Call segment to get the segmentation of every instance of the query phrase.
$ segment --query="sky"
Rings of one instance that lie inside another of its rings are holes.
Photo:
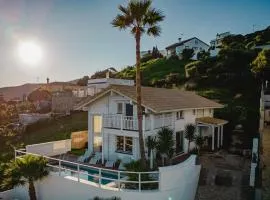
[[[129,0],[5,0],[0,0],[0,87],[18,85],[28,83],[45,83],[48,76],[51,81],[70,81],[109,67],[114,67],[119,70],[135,63],[135,42],[133,36],[127,31],[120,31],[109,24],[118,12],[117,8],[118,4],[126,4]],[[209,44],[210,40],[214,39],[217,33],[229,31],[235,34],[245,34],[257,30],[263,29],[270,25],[270,0],[265,0],[153,0],[153,6],[163,11],[166,18],[161,24],[162,30],[160,37],[154,38],[144,35],[141,42],[141,50],[148,50],[157,45],[159,49],[163,49],[167,46],[176,42],[179,37],[186,39],[193,37],[197,37]],[[34,66],[24,63],[18,56],[18,44],[25,41],[32,41],[39,45],[43,53],[42,60]]]

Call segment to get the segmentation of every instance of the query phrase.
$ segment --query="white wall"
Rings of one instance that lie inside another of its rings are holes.
[[[19,114],[19,122],[22,124],[26,125],[34,123],[40,120],[50,119],[51,115],[49,114],[42,114],[34,113],[31,113],[27,114]]]
[[[68,140],[62,140],[50,142],[44,143],[35,144],[26,146],[26,151],[31,153],[43,155],[48,156],[54,156],[64,154],[70,151],[71,151],[71,139],[66,139]]]
[[[194,200],[198,183],[201,165],[195,165],[195,160],[196,156],[191,156],[189,159],[175,166],[165,167],[160,168],[160,191],[145,191],[141,192],[129,191],[117,191],[96,187],[89,184],[77,182],[73,180],[69,180],[63,177],[52,175],[42,181],[36,184],[37,195],[39,200],[50,200],[54,199],[61,200],[86,200],[91,199],[96,196],[107,198],[115,196],[121,198],[121,200],[147,200],[151,199],[156,200]],[[0,193],[0,197],[7,199],[28,199],[27,189],[21,187],[14,190],[3,193]]]

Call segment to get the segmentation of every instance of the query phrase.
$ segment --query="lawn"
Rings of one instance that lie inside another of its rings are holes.
[[[20,147],[24,147],[25,145],[52,141],[66,139],[70,138],[71,132],[76,131],[87,130],[88,123],[87,122],[87,112],[82,112],[78,113],[73,113],[72,115],[60,118],[47,121],[42,121],[32,125],[28,127],[24,133],[20,135],[12,134],[5,136],[0,137],[0,161],[6,161],[12,158],[13,154],[13,147],[17,148]]]

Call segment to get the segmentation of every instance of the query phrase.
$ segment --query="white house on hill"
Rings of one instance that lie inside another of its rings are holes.
[[[218,52],[219,54],[221,43],[222,45],[222,39],[223,39],[228,36],[233,35],[229,32],[223,32],[225,33],[223,33],[218,34],[217,32],[216,38],[210,41],[210,56],[215,57],[213,56],[217,56]]]
[[[143,123],[143,132],[145,141],[150,136],[155,136],[158,130],[164,127],[169,127],[174,131],[175,143],[175,147],[179,153],[188,152],[188,142],[184,137],[184,129],[186,124],[192,123],[197,125],[197,132],[201,134],[205,139],[205,146],[213,150],[217,149],[223,145],[223,126],[227,121],[219,119],[213,118],[214,110],[224,107],[220,104],[195,94],[194,92],[182,91],[174,89],[170,89],[146,87],[142,87]],[[88,108],[88,149],[92,152],[102,152],[102,160],[132,159],[136,160],[140,158],[138,132],[138,126],[136,102],[136,91],[135,86],[117,85],[113,85],[98,94],[83,106]]]
[[[184,49],[193,49],[194,51],[194,55],[192,58],[193,60],[197,60],[197,53],[204,50],[204,51],[208,51],[210,46],[201,40],[196,37],[195,37],[185,40],[182,41],[180,37],[179,40],[179,42],[173,44],[165,48],[167,52],[167,58],[168,58],[172,55],[176,55],[181,57],[181,54]]]

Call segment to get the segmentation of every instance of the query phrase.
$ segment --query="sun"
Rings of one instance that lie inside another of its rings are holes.
[[[23,63],[27,64],[28,65],[37,65],[41,60],[43,56],[42,48],[41,47],[38,43],[31,41],[25,41],[20,43],[19,42],[18,49],[18,53],[19,57]]]

